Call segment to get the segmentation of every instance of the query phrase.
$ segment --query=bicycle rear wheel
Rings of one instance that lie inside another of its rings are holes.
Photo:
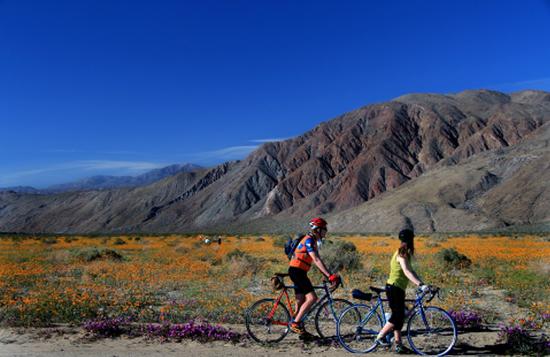
[[[289,330],[290,314],[285,306],[281,303],[275,306],[276,299],[263,299],[256,302],[249,308],[245,312],[245,322],[247,330],[251,338],[258,342],[265,343],[275,343],[280,341],[288,334]]]
[[[343,299],[332,299],[332,309],[328,300],[323,303],[318,309],[315,316],[315,323],[316,329],[318,333],[321,338],[331,338],[333,339],[337,337],[336,330],[336,325],[339,317],[342,312],[348,307],[353,305],[353,303],[347,300]]]
[[[424,308],[424,313],[420,310],[415,311],[409,319],[407,326],[407,338],[412,349],[417,353],[423,355],[430,355],[441,356],[446,354],[452,349],[456,342],[457,336],[457,332],[455,324],[450,315],[443,309],[431,306]]]
[[[378,333],[383,328],[383,323],[381,318],[377,311],[373,311],[371,306],[361,304],[357,304],[349,307],[344,310],[338,320],[337,325],[337,334],[340,344],[348,351],[354,353],[367,353],[375,349],[377,345],[375,341]]]

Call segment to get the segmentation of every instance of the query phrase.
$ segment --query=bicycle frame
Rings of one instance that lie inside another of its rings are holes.
[[[318,308],[327,300],[330,302],[331,309],[331,313],[336,316],[332,306],[332,302],[333,300],[329,289],[328,288],[326,282],[321,286],[314,286],[313,288],[316,290],[324,290],[325,292],[323,296],[315,302],[309,310],[303,317],[303,321],[307,320],[310,314]],[[292,303],[287,289],[292,289],[296,287],[292,285],[285,285],[279,294],[272,309],[268,315],[268,319],[272,319],[275,312],[283,297],[287,298],[286,299],[288,308],[291,314],[291,318],[295,316],[295,311],[293,310]],[[284,322],[275,321],[274,324],[279,325],[288,325]]]
[[[415,299],[405,299],[405,302],[414,302],[413,307],[409,309],[405,317],[409,317],[413,315],[416,310],[419,310],[423,322],[428,329],[430,328],[424,310],[424,306],[423,301],[426,294],[420,294],[415,297]],[[384,308],[383,303],[388,301],[388,298],[384,299],[379,295],[377,295],[377,300],[375,305],[371,308],[369,312],[361,322],[362,324],[369,320],[372,316],[374,314],[379,310],[381,311],[381,315],[382,321],[384,325],[388,322],[386,316]],[[389,334],[385,337],[391,338]],[[431,299],[428,300],[431,301]]]

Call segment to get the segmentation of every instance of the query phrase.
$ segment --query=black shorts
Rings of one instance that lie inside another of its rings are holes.
[[[295,294],[307,294],[314,291],[313,285],[307,275],[307,272],[301,269],[294,267],[289,267],[288,272],[290,278],[294,284],[295,288]]]
[[[393,285],[387,284],[386,287],[386,293],[389,301],[389,305],[392,312],[391,316],[389,320],[394,326],[394,329],[400,331],[403,325],[405,316],[404,309],[405,311],[405,291],[398,287]]]

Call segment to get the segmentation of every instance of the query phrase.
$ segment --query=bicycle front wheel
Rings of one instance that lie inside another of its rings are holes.
[[[338,320],[337,325],[337,334],[339,342],[347,351],[354,353],[367,353],[375,349],[377,345],[375,341],[378,333],[383,328],[383,323],[379,314],[370,306],[362,304],[357,304],[349,307],[344,310]]]
[[[256,302],[245,311],[245,322],[248,333],[252,339],[258,342],[265,343],[275,343],[280,341],[288,334],[289,330],[290,314],[285,306],[281,303],[275,305],[276,299],[263,299]]]
[[[318,333],[321,338],[336,338],[336,326],[338,318],[343,311],[348,307],[353,305],[353,303],[347,300],[343,299],[333,299],[331,305],[328,300],[321,305],[317,311],[315,318],[315,323],[316,329]]]
[[[457,330],[454,322],[450,315],[444,310],[438,307],[426,307],[422,310],[416,310],[409,320],[407,326],[407,330],[408,340],[411,347],[417,354],[426,355],[442,356],[448,353],[452,349],[456,342],[457,338]]]

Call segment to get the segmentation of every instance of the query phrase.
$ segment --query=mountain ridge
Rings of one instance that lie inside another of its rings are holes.
[[[410,184],[432,170],[456,166],[477,155],[514,146],[537,135],[536,131],[550,121],[550,93],[539,91],[525,91],[508,94],[485,90],[478,90],[445,95],[427,94],[409,94],[387,102],[368,105],[321,123],[303,135],[283,141],[263,144],[244,160],[222,164],[193,174],[181,173],[140,188],[89,193],[55,195],[40,199],[32,195],[0,195],[0,231],[108,232],[178,232],[232,229],[257,230],[255,222],[304,220],[311,215],[334,215],[364,204],[405,184]],[[451,225],[425,226],[420,215],[411,215],[414,224],[427,231],[450,229]],[[475,216],[466,215],[463,226],[474,225]],[[482,228],[498,227],[501,223],[494,220]],[[498,202],[506,192],[501,193],[490,202]],[[524,217],[513,224],[526,224]],[[489,176],[485,185],[493,185]]]
[[[185,164],[174,164],[156,169],[150,170],[142,174],[135,176],[96,175],[70,182],[51,185],[43,189],[39,189],[29,186],[20,186],[0,188],[0,192],[5,191],[13,191],[19,193],[50,194],[66,192],[93,190],[100,190],[116,188],[134,187],[147,185],[164,178],[182,172],[186,172],[203,169],[203,167],[193,164],[187,163]]]

